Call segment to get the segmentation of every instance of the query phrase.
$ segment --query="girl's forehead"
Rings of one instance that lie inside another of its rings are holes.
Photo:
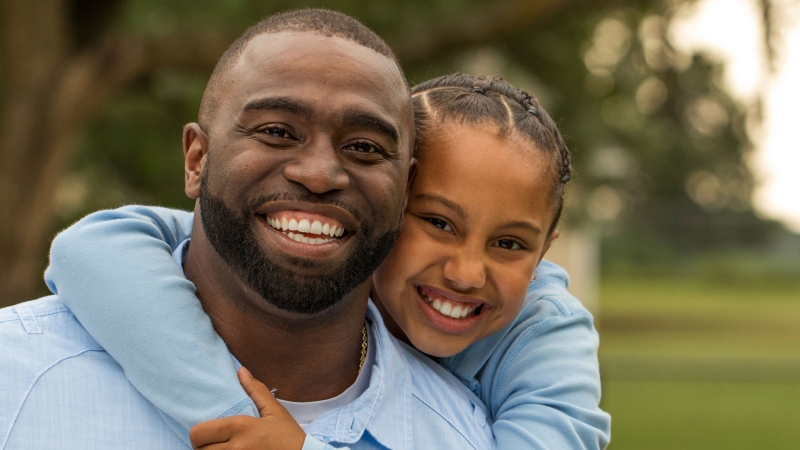
[[[531,141],[519,136],[501,136],[491,127],[474,127],[457,124],[448,124],[427,135],[418,157],[419,167],[412,189],[412,195],[433,191],[460,203],[463,209],[486,210],[503,206],[511,213],[532,213],[538,215],[550,211],[554,173],[553,163],[546,153],[538,149]]]
[[[521,165],[520,170],[540,171],[544,168],[552,168],[552,158],[545,152],[539,149],[532,140],[515,132],[504,134],[494,125],[476,125],[453,123],[444,123],[426,133],[418,155],[420,166],[427,161],[433,162],[436,170],[452,167],[468,166],[473,163],[488,163],[486,169],[505,167],[506,170],[511,168],[501,165],[512,162]]]

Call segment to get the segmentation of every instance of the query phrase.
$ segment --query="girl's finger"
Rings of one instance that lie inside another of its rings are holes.
[[[255,420],[251,417],[243,416],[232,416],[224,418],[211,420],[200,423],[191,428],[190,433],[190,439],[192,446],[196,449],[213,444],[222,443],[229,441],[236,431],[241,429],[244,424],[243,421],[247,419]]]
[[[207,445],[200,447],[194,447],[195,450],[225,450],[228,444],[226,443],[215,443]]]
[[[273,414],[278,409],[283,409],[282,405],[279,404],[270,391],[268,387],[253,377],[251,373],[243,366],[238,373],[240,382],[246,393],[251,397],[259,411],[261,417]]]

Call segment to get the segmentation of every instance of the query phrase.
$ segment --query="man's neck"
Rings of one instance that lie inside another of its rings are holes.
[[[232,353],[254,376],[275,391],[278,398],[299,402],[323,400],[337,396],[356,380],[361,353],[361,342],[369,292],[369,281],[358,287],[330,310],[313,317],[290,313],[276,308],[246,286],[222,259],[204,235],[198,219],[184,266],[187,278],[195,284],[198,296],[216,331],[223,339]]]

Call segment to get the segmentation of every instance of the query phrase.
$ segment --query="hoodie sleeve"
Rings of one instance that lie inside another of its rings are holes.
[[[258,416],[258,411],[239,383],[232,357],[222,339],[216,334],[195,293],[195,287],[184,275],[182,268],[172,256],[173,251],[191,236],[193,213],[156,207],[128,206],[91,214],[62,232],[54,239],[45,276],[46,284],[74,314],[88,332],[121,366],[130,381],[140,393],[156,406],[176,433],[189,445],[189,429],[199,422],[239,414]]]

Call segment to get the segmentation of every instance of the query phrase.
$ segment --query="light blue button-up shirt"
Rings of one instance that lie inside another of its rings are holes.
[[[123,370],[87,332],[55,295],[0,310],[0,450],[32,449],[187,449],[187,443],[174,433],[167,419],[129,383]],[[494,443],[490,425],[482,402],[442,367],[390,336],[374,306],[370,303],[367,316],[372,325],[376,357],[368,389],[352,403],[325,413],[307,427],[306,432],[320,441],[336,447],[409,449],[418,448],[491,448]]]

